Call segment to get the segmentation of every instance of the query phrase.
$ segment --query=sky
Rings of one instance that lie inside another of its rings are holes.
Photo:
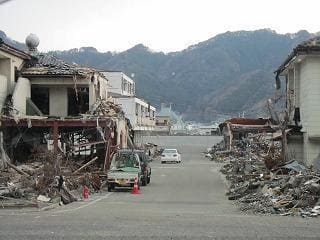
[[[265,28],[269,28],[279,33],[293,33],[302,29],[312,32],[320,32],[319,10],[320,2],[315,0],[297,1],[293,0],[152,0],[11,0],[0,5],[0,29],[13,39],[23,43],[28,33],[35,33],[40,39],[39,51],[64,50],[89,46],[96,47],[100,52],[113,51],[123,51],[141,43],[153,50],[166,52],[179,51],[199,42],[204,41],[226,31],[255,30]]]

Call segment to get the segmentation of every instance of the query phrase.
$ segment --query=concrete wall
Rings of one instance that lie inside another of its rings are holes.
[[[20,58],[2,51],[0,49],[0,74],[6,76],[7,78],[7,94],[12,94],[15,84],[15,66],[19,71],[21,68],[24,60]]]
[[[126,119],[127,117],[130,121],[133,127],[135,125],[137,120],[136,121],[135,108],[135,103],[134,98],[115,98],[115,103],[120,105],[125,113]]]
[[[8,81],[6,76],[2,75],[0,75],[0,108],[1,110],[3,106],[7,95],[7,81]]]
[[[314,57],[307,57],[300,65],[300,92],[299,97],[301,118],[302,130],[300,130],[304,133],[303,142],[303,151],[304,161],[308,164],[320,165],[318,163],[320,160],[320,93],[320,58]]]
[[[31,86],[30,81],[26,78],[22,78],[20,77],[17,82],[15,86],[12,98],[13,100],[13,107],[19,111],[19,115],[26,115],[26,102],[27,98],[31,98]]]
[[[102,78],[99,79],[100,85],[100,98],[105,99],[109,98],[108,97],[108,81]]]
[[[104,76],[108,79],[110,86],[109,91],[115,93],[122,94],[122,80],[121,82],[122,77],[122,73],[120,72],[103,72]]]
[[[320,120],[319,122],[320,116],[320,58],[307,58],[303,64],[301,64],[301,81],[300,85],[301,87],[300,98],[301,112],[301,116],[303,131],[310,133],[308,134],[313,134],[320,135]]]
[[[124,119],[117,119],[117,145],[121,146],[123,148],[127,148],[127,137],[128,139],[127,133],[126,120]],[[122,134],[122,139],[121,137]]]
[[[303,148],[304,147],[303,140],[303,136],[289,135],[288,138],[288,149],[289,159],[294,159],[301,163],[305,163],[304,159],[304,155]]]
[[[311,138],[310,140],[310,136],[308,133],[304,133],[304,147],[303,145],[304,151],[304,157],[305,163],[309,165],[313,165],[320,169],[320,141],[319,139],[315,139]]]
[[[62,116],[60,117],[67,116],[68,114],[68,95],[67,88],[65,87],[55,86],[51,86],[49,89],[49,115],[56,116]]]
[[[91,110],[93,105],[96,101],[97,98],[95,85],[93,84],[89,84],[89,110]]]
[[[298,63],[297,63],[294,69],[294,106],[296,107],[300,107],[300,87],[301,89],[300,83],[301,71],[300,73],[301,67],[302,66]]]
[[[11,67],[12,69],[11,63],[11,59],[7,58],[8,59],[0,59],[0,74],[6,77],[7,81],[6,85],[7,89],[6,88],[7,96],[10,92],[11,94],[11,88],[12,74]]]

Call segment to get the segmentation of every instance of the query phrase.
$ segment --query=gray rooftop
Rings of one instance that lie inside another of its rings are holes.
[[[63,76],[71,75],[69,76],[80,75],[85,76],[89,74],[98,71],[92,68],[82,67],[74,63],[69,63],[54,56],[49,54],[36,53],[31,60],[27,62],[27,63],[22,70],[22,75],[28,76],[29,75],[65,75]]]

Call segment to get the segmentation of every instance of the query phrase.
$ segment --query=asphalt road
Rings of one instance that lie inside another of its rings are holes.
[[[223,178],[218,171],[219,165],[209,161],[200,154],[207,147],[218,141],[218,137],[156,137],[145,140],[155,142],[162,146],[177,147],[182,153],[182,164],[161,164],[155,160],[152,164],[152,175],[151,184],[146,187],[142,187],[140,195],[133,195],[126,191],[121,191],[110,193],[105,192],[92,196],[88,202],[79,202],[47,211],[36,211],[28,209],[18,210],[0,210],[0,239],[78,239],[216,239],[320,239],[319,219],[305,219],[298,217],[266,216],[245,214],[238,211],[236,207],[225,196],[225,184]]]

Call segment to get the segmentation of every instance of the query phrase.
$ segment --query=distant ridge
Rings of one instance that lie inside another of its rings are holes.
[[[162,102],[172,102],[173,109],[183,114],[186,119],[208,122],[214,119],[221,114],[237,116],[240,112],[248,116],[262,116],[264,112],[262,108],[267,98],[273,95],[274,78],[273,72],[276,68],[286,57],[294,46],[301,42],[315,35],[303,30],[296,33],[279,34],[269,28],[253,31],[246,31],[226,32],[192,46],[182,51],[165,54],[161,52],[154,52],[144,45],[140,44],[120,53],[108,52],[102,53],[91,47],[86,47],[64,51],[52,51],[51,53],[65,60],[108,70],[121,70],[128,74],[135,73],[137,93],[157,106]],[[15,46],[21,47],[19,43],[14,42]]]

